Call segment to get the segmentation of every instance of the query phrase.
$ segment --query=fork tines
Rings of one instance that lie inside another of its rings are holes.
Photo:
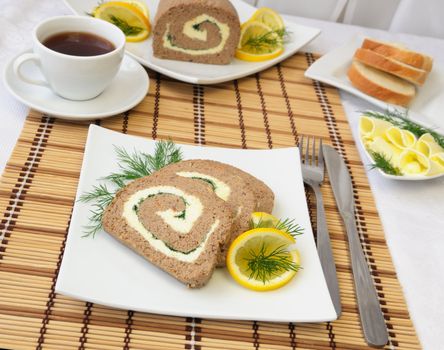
[[[300,138],[299,147],[301,160],[303,164],[322,167],[324,166],[324,163],[322,149],[322,138],[317,138],[313,136],[307,136],[301,135]],[[305,139],[307,139],[306,144],[305,148]],[[310,145],[310,138],[311,140],[311,148]],[[316,149],[319,151],[316,153]],[[311,154],[310,152],[311,149]]]

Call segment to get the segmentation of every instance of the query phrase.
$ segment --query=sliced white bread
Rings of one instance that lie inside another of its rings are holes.
[[[380,41],[373,39],[367,38],[363,41],[362,48],[366,49],[371,50],[382,55],[399,61],[412,66],[419,69],[422,69],[429,72],[431,71],[433,64],[433,58],[427,55],[418,52],[412,51],[405,47],[401,46],[397,44],[388,43]]]
[[[381,55],[375,51],[364,49],[357,49],[355,53],[354,59],[369,66],[397,76],[398,77],[408,81],[413,84],[422,86],[427,78],[428,72],[423,69],[419,69],[392,58]]]
[[[414,85],[393,75],[381,71],[361,63],[354,60],[348,72],[348,77],[353,85],[361,91],[369,95],[386,102],[398,105],[407,106],[415,96],[416,90]]]

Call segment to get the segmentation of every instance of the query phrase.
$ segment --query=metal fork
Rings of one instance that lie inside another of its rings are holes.
[[[317,204],[317,245],[318,253],[328,288],[338,318],[341,313],[341,306],[340,295],[335,265],[325,215],[322,193],[320,187],[324,179],[324,160],[322,150],[322,138],[317,142],[316,138],[312,137],[312,145],[310,153],[310,138],[307,138],[306,147],[304,147],[304,137],[300,137],[299,149],[304,183],[308,185],[313,191],[315,195]],[[316,158],[316,149],[318,149],[318,153]],[[319,143],[317,147],[315,146]]]

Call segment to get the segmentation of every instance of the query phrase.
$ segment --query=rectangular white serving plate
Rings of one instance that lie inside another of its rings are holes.
[[[185,159],[195,158],[216,160],[236,166],[259,178],[269,185],[275,194],[275,208],[273,212],[276,216],[294,218],[306,231],[296,239],[301,258],[302,268],[291,282],[278,290],[266,292],[255,292],[238,285],[231,277],[226,268],[217,269],[207,285],[200,289],[190,289],[137,254],[103,231],[99,231],[94,238],[88,237],[82,238],[84,226],[88,224],[91,206],[77,201],[75,203],[63,258],[56,285],[56,292],[86,301],[130,310],[169,315],[238,320],[257,320],[281,322],[311,322],[330,321],[337,318],[325,281],[319,260],[311,227],[302,178],[297,147],[271,150],[246,150],[180,145]],[[76,198],[98,184],[97,180],[119,169],[113,147],[123,147],[130,152],[135,150],[153,153],[155,141],[133,136],[124,135],[91,124],[89,131]]]
[[[351,64],[355,52],[362,44],[364,36],[356,36],[344,45],[333,50],[321,57],[306,70],[305,76],[339,88],[363,99],[383,109],[398,110],[402,112],[408,111],[406,108],[388,103],[367,95],[356,88],[352,85],[347,76],[347,71]],[[444,133],[444,120],[443,116],[444,106],[444,68],[434,63],[433,68],[429,75],[425,84],[417,89],[417,94],[408,109],[409,117],[414,121],[427,127],[435,129],[439,132]]]
[[[153,56],[152,43],[152,34],[147,40],[140,42],[126,44],[126,52],[141,63],[147,67],[172,78],[189,83],[200,84],[214,84],[229,81],[247,76],[266,69],[282,61],[296,53],[299,49],[311,41],[320,33],[320,29],[305,26],[290,22],[285,22],[286,27],[291,34],[288,41],[285,45],[285,50],[283,54],[273,59],[261,62],[250,62],[234,59],[229,65],[216,65],[193,63],[189,62],[160,59]],[[65,4],[71,9],[74,14],[87,16],[98,3],[98,0],[64,0]],[[256,9],[256,8],[240,0],[231,0],[238,13],[241,23],[249,19]],[[146,2],[150,12],[150,21],[153,23],[159,0],[151,0]]]

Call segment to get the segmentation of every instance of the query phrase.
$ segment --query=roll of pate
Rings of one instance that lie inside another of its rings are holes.
[[[155,57],[176,60],[212,64],[228,64],[233,59],[240,35],[240,24],[238,15],[232,4],[227,0],[160,0],[154,22],[153,41],[153,52]]]

